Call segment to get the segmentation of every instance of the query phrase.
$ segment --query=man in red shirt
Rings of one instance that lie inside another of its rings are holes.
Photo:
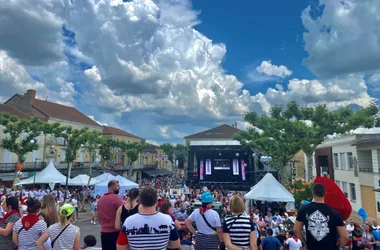
[[[99,200],[97,204],[97,209],[100,225],[101,223],[101,244],[103,250],[116,250],[116,242],[120,231],[115,228],[115,221],[116,213],[118,209],[123,203],[122,199],[118,195],[120,188],[119,182],[116,180],[111,180],[108,184],[108,192],[103,195]]]

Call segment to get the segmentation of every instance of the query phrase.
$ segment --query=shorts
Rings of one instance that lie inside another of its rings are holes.
[[[79,209],[80,208],[76,207],[75,208],[76,213],[78,213]]]
[[[97,211],[96,207],[95,209],[91,209],[92,214],[93,213],[97,212]]]

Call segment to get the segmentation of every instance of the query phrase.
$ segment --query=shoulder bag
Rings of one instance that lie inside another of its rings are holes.
[[[54,248],[54,244],[56,241],[66,229],[70,224],[70,223],[66,225],[57,236],[51,243],[51,248]]]

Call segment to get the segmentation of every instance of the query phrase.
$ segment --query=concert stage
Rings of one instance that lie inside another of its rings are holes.
[[[212,187],[223,187],[230,190],[249,191],[251,187],[255,185],[268,171],[264,172],[264,165],[260,162],[255,164],[255,160],[252,156],[254,151],[248,146],[243,146],[237,141],[233,139],[233,135],[240,131],[234,126],[222,125],[222,126],[193,135],[185,137],[189,146],[188,159],[187,185],[197,188],[202,188],[203,186]]]

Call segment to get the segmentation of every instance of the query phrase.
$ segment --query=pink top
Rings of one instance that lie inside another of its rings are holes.
[[[97,204],[97,211],[99,216],[101,227],[101,232],[107,233],[108,232],[115,232],[120,231],[115,228],[115,223],[116,213],[118,209],[123,203],[121,197],[115,194],[111,193],[105,193],[99,200]]]

